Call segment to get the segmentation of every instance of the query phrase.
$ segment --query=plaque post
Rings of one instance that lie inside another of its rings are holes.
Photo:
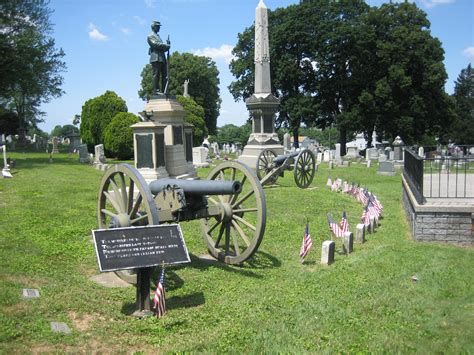
[[[136,300],[136,306],[137,308],[133,314],[136,317],[141,318],[153,315],[151,308],[150,287],[151,275],[153,268],[149,267],[137,269]]]

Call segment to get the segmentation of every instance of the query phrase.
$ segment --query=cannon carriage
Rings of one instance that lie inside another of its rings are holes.
[[[293,170],[295,183],[298,187],[303,189],[308,187],[310,185],[314,178],[316,170],[316,160],[312,151],[308,149],[304,149],[289,154],[277,155],[272,149],[264,149],[259,155],[257,159],[256,173],[262,185],[269,185],[275,183],[279,176],[284,176],[284,172]]]
[[[127,164],[115,165],[105,172],[100,185],[97,209],[99,229],[103,229],[176,223],[194,220],[200,220],[201,231],[209,252],[213,257],[227,264],[240,264],[249,259],[257,250],[264,235],[266,220],[266,209],[265,196],[261,184],[253,171],[245,165],[234,161],[229,161],[221,164],[213,169],[205,180],[160,179],[147,183],[138,170]],[[136,283],[136,273],[124,270],[115,273],[129,283]]]

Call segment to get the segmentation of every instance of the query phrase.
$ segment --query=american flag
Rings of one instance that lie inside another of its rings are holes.
[[[157,318],[160,318],[166,312],[165,295],[165,290],[164,286],[165,280],[165,269],[166,268],[162,267],[160,276],[155,293],[153,300],[154,304],[154,309],[156,309],[156,314]]]
[[[361,223],[363,223],[365,225],[369,225],[370,223],[370,216],[368,202],[367,205],[365,207],[361,217]]]
[[[340,222],[340,227],[342,231],[343,234],[349,231],[349,224],[347,218],[346,212],[344,211],[343,210],[342,218]]]
[[[347,181],[344,181],[343,184],[343,192],[346,193],[350,193],[350,192],[352,188]]]
[[[300,252],[300,256],[303,260],[305,258],[312,246],[312,242],[311,237],[309,233],[309,227],[307,222],[305,229],[305,231],[301,247]]]
[[[366,205],[368,201],[369,196],[368,193],[368,189],[366,188],[360,188],[359,190],[358,197],[357,197],[361,204]]]
[[[332,191],[337,191],[341,188],[342,182],[343,181],[339,178],[337,178],[333,183],[331,187]]]
[[[359,192],[359,184],[357,185],[356,186],[354,182],[353,187],[351,193],[353,196],[354,197],[357,199]]]
[[[372,202],[378,210],[379,212],[380,210],[380,215],[383,209],[383,205],[380,202],[375,195],[372,194]]]
[[[376,208],[371,199],[369,199],[368,204],[368,210],[371,217],[372,215],[375,219],[379,220],[378,219],[380,215],[380,211]]]
[[[328,179],[326,185],[327,186],[331,188],[332,186],[332,181],[331,177],[328,177]]]
[[[328,221],[330,229],[337,238],[343,237],[344,232],[343,231],[337,222],[334,221],[331,214],[328,213],[327,216]]]

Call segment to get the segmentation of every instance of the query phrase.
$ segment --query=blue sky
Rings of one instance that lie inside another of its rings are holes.
[[[163,24],[160,33],[163,39],[170,35],[171,51],[186,52],[212,57],[220,72],[220,91],[222,102],[218,126],[230,123],[237,125],[244,124],[248,116],[245,104],[240,101],[235,103],[226,86],[234,79],[228,68],[232,47],[237,43],[237,34],[253,23],[258,0],[51,0],[50,7],[54,12],[51,17],[57,47],[63,48],[68,69],[64,76],[63,89],[67,92],[62,97],[42,106],[42,110],[46,112],[45,121],[39,127],[49,133],[55,125],[71,124],[74,114],[81,114],[81,109],[86,100],[103,94],[107,90],[113,90],[127,102],[129,112],[136,113],[143,110],[144,104],[137,95],[140,85],[140,74],[148,59],[148,46],[146,40],[152,20],[159,20]],[[445,65],[449,77],[446,86],[446,91],[452,94],[455,81],[461,70],[474,61],[474,0],[416,0],[417,5],[426,12],[431,23],[432,35],[440,39],[445,51]],[[298,3],[298,0],[264,0],[267,7],[273,9]],[[369,0],[368,5],[379,6],[385,1]]]

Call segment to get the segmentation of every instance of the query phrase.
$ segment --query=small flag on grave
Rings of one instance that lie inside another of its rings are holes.
[[[340,222],[340,227],[342,231],[343,236],[344,234],[344,233],[349,231],[349,224],[347,218],[346,212],[344,211],[343,210],[342,218]]]
[[[309,227],[307,222],[305,229],[305,231],[301,247],[300,252],[300,256],[303,262],[305,258],[312,246],[312,241],[311,237],[309,233]]]
[[[327,216],[329,227],[335,236],[339,238],[343,236],[343,232],[341,228],[338,223],[334,221],[331,214],[328,213]]]
[[[165,295],[165,289],[164,285],[165,281],[165,270],[164,266],[162,266],[160,276],[155,293],[153,300],[154,304],[154,309],[156,310],[156,314],[157,318],[160,318],[166,312]]]

